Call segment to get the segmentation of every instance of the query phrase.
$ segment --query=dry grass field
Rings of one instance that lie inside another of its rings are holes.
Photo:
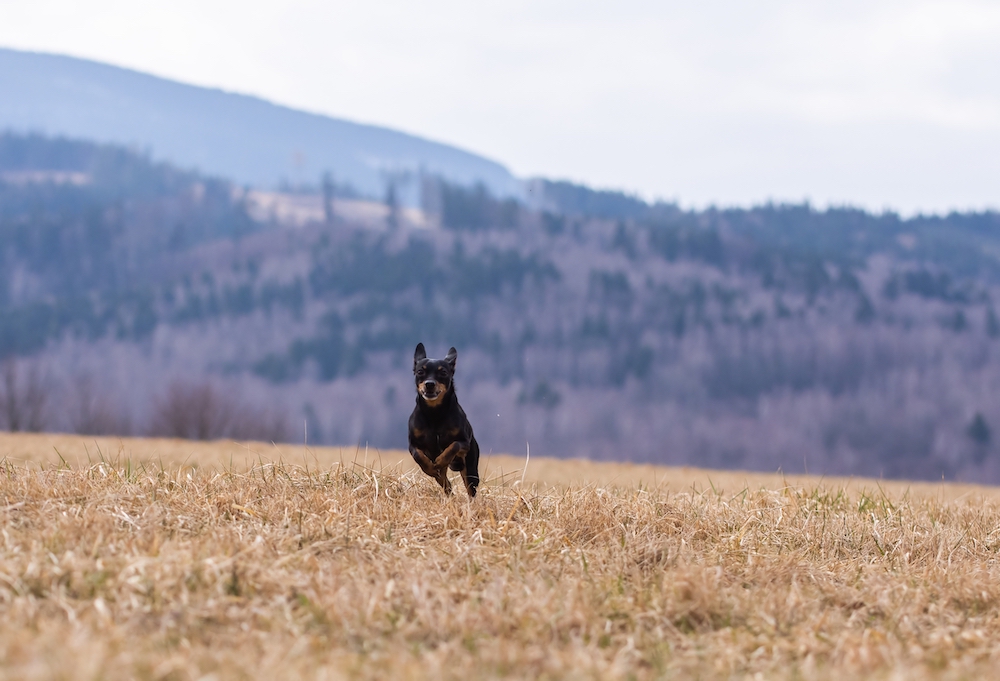
[[[448,499],[399,452],[149,440],[108,440],[56,435],[0,435],[0,540],[0,679],[659,679],[1000,678],[1000,495],[993,488],[760,475],[536,459],[490,456],[480,496],[471,504],[462,492]]]

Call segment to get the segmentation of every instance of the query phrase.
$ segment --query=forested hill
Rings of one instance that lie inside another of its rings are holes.
[[[1000,480],[997,445],[1000,329],[1000,215],[993,213],[916,217],[782,205],[697,212],[542,179],[531,184],[531,207],[442,181],[424,182],[424,214],[350,203],[346,195],[283,197],[291,205],[323,205],[322,217],[294,227],[254,208],[252,196],[224,181],[177,171],[121,149],[10,135],[0,140],[0,352],[7,358],[0,423],[99,432],[155,432],[199,437],[256,436],[378,447],[402,447],[412,395],[410,369],[414,344],[422,340],[434,356],[458,346],[458,391],[485,451],[523,451],[526,441],[535,453],[793,471]]]

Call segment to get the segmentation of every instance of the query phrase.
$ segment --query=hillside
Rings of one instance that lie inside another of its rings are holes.
[[[341,189],[323,195],[247,192],[222,180],[184,172],[116,147],[7,135],[0,189],[0,356],[7,358],[0,387],[0,427],[102,433],[249,438],[395,449],[403,445],[411,397],[412,347],[421,340],[433,355],[459,347],[458,392],[485,450],[540,454],[758,470],[938,480],[1000,481],[997,443],[1000,323],[996,309],[1000,270],[1000,216],[992,213],[903,218],[854,210],[768,205],[745,209],[686,211],[669,204],[648,205],[623,195],[538,180],[532,207],[431,177],[423,184],[423,212],[361,202]]]
[[[343,451],[289,451],[277,461],[269,444],[125,440],[116,447],[77,436],[0,436],[4,527],[0,574],[0,679],[105,678],[315,679],[320,678],[496,679],[501,678],[704,679],[995,678],[1000,590],[995,558],[1000,511],[995,490],[936,484],[906,488],[870,480],[839,481],[732,475],[722,484],[713,472],[652,468],[657,484],[580,484],[576,462],[541,461],[559,485],[521,484],[520,475],[489,475],[473,503],[459,495],[446,500],[428,477],[377,459],[339,461]],[[613,477],[617,466],[604,463],[602,476]]]
[[[282,183],[318,185],[323,174],[332,173],[338,181],[361,193],[381,197],[385,192],[386,173],[410,173],[409,184],[403,187],[406,197],[416,196],[417,173],[422,170],[464,184],[485,183],[494,193],[505,195],[519,194],[518,183],[502,165],[459,149],[391,130],[298,111],[249,96],[192,86],[109,65],[64,56],[0,49],[0,132],[7,130],[86,139],[147,150],[157,159],[207,174],[225,177],[239,184],[270,188]]]

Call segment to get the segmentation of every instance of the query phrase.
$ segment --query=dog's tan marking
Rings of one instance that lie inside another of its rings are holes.
[[[430,406],[435,407],[439,405],[448,391],[448,388],[445,388],[432,399],[428,398],[423,391],[418,389],[422,399]]]

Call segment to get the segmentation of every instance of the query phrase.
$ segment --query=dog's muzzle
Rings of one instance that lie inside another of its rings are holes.
[[[439,394],[440,385],[434,381],[426,381],[420,385],[420,393],[427,399],[435,399]]]

